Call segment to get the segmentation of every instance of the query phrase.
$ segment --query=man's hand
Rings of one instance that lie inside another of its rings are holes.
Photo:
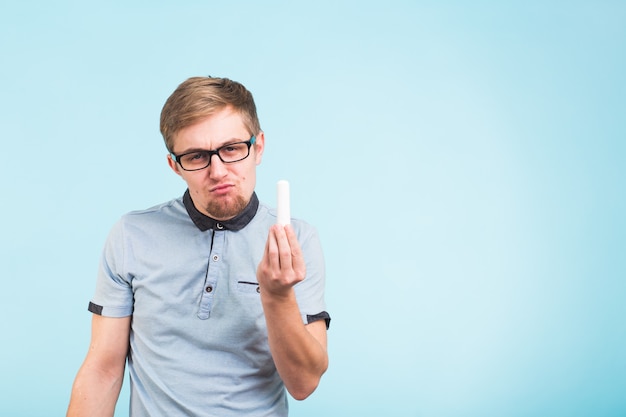
[[[306,267],[302,252],[293,228],[289,225],[284,226],[276,224],[271,227],[268,236],[263,257],[257,269],[257,279],[259,283],[261,291],[270,296],[281,297],[287,296],[293,286],[304,279],[306,274]]]
[[[326,329],[324,321],[318,321],[307,325],[303,323],[293,287],[305,278],[306,268],[302,251],[292,226],[273,225],[270,229],[263,257],[257,269],[257,278],[261,291],[261,299],[266,320],[270,350],[278,371],[289,393],[297,400],[302,400],[309,396],[317,387],[321,377],[328,367],[328,356],[326,348]]]

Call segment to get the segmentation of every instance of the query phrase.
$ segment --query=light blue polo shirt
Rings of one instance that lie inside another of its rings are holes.
[[[245,211],[228,222],[217,222],[196,211],[187,190],[184,196],[152,208],[127,214],[114,225],[106,242],[99,269],[95,294],[89,305],[90,312],[110,317],[132,317],[128,366],[131,385],[131,417],[216,416],[286,416],[288,412],[287,395],[269,350],[266,325],[260,298],[256,270],[263,254],[269,229],[276,221],[276,212],[259,202],[255,193]],[[307,271],[305,279],[294,287],[302,319],[305,324],[320,319],[331,320],[325,310],[324,293],[325,272],[323,255],[316,229],[305,222],[293,219],[292,223],[305,257]]]

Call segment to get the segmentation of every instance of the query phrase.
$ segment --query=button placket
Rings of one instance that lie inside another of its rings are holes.
[[[211,313],[216,286],[218,277],[221,275],[222,266],[220,261],[221,259],[221,253],[224,247],[225,231],[216,231],[213,233],[212,240],[212,248],[209,257],[209,263],[204,287],[202,292],[199,310],[197,316],[201,319],[208,319]],[[218,229],[220,224],[217,225]]]

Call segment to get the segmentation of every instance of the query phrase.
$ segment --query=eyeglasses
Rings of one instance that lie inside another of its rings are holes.
[[[179,164],[184,171],[194,171],[203,169],[209,166],[213,155],[217,155],[223,163],[234,163],[246,159],[250,153],[250,147],[257,141],[254,135],[247,141],[237,142],[224,145],[214,150],[207,150],[193,151],[178,155],[171,153],[172,158]]]

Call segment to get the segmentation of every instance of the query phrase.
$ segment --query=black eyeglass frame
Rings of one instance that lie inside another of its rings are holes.
[[[252,135],[250,139],[246,141],[237,142],[226,144],[214,150],[197,150],[188,152],[181,154],[175,154],[170,152],[171,157],[173,158],[175,162],[179,164],[182,169],[186,171],[196,171],[204,169],[210,166],[213,155],[217,155],[221,162],[226,164],[238,162],[243,160],[249,157],[250,153],[250,148],[256,141],[255,135]],[[190,154],[198,153],[199,152],[204,152],[208,153],[208,161],[207,165],[201,168],[190,169],[186,169],[181,162],[180,158]],[[240,144],[247,144],[248,153],[242,158],[232,161],[224,161],[220,155],[220,151],[225,148]]]

